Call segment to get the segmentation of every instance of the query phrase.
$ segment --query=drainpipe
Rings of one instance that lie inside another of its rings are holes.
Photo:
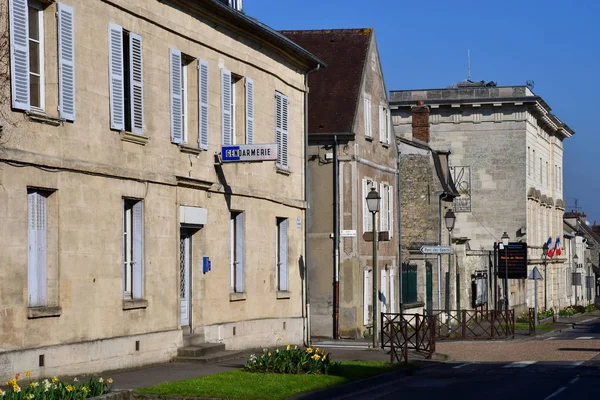
[[[403,260],[402,253],[402,229],[401,206],[401,183],[400,170],[401,152],[397,142],[396,145],[397,154],[396,167],[396,183],[397,191],[396,195],[397,207],[397,219],[398,241],[398,262],[397,262],[399,273],[399,301],[400,307],[399,311],[402,315],[404,310],[403,297],[403,287],[402,264]]]
[[[333,223],[333,233],[334,237],[333,252],[333,261],[334,291],[333,295],[334,301],[333,339],[339,339],[339,305],[340,301],[339,292],[339,181],[338,146],[337,135],[334,135],[333,158]]]
[[[304,197],[306,204],[304,223],[304,279],[305,307],[305,311],[304,328],[305,332],[304,339],[304,345],[310,348],[311,340],[310,302],[308,281],[309,265],[309,251],[308,228],[307,217],[310,206],[308,199],[308,118],[309,102],[308,104],[309,89],[308,82],[309,74],[319,70],[321,65],[317,64],[316,68],[309,71],[305,74],[305,90],[304,113],[304,190]]]

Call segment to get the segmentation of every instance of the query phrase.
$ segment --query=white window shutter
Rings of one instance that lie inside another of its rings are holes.
[[[58,3],[58,54],[59,76],[59,91],[60,117],[71,121],[75,121],[75,74],[74,19],[73,8],[62,3]]]
[[[246,144],[254,144],[254,81],[250,78],[246,78],[245,82],[246,88]]]
[[[183,130],[182,111],[183,107],[182,100],[182,67],[181,52],[176,49],[170,49],[170,82],[171,124],[171,143],[181,144],[183,140]]]
[[[138,34],[130,33],[130,59],[131,63],[130,68],[130,83],[131,105],[131,122],[132,132],[138,134],[143,134],[144,111],[143,108],[143,72],[142,49],[142,37]]]
[[[121,26],[109,23],[109,77],[111,129],[124,130],[124,120],[125,116],[124,107],[124,78],[123,55],[123,35]]]
[[[133,206],[132,214],[133,232],[133,238],[132,242],[133,248],[133,290],[132,297],[135,299],[139,299],[143,298],[143,218],[143,205],[142,201],[138,201]]]
[[[281,127],[282,123],[282,95],[276,92],[275,97],[275,123],[276,133],[277,155],[276,166],[281,168],[282,164],[282,156],[281,158],[282,150],[282,131]]]
[[[395,271],[395,267],[392,263],[392,267],[390,268],[389,275],[389,284],[390,288],[389,293],[389,312],[394,313],[396,312],[395,301],[395,295],[396,297],[395,288],[395,277],[396,279]]]
[[[366,200],[366,195],[367,197],[369,189],[368,186],[368,180],[367,178],[363,178],[362,182],[362,186],[363,218],[363,233],[366,232],[371,231],[370,224],[369,212]]]
[[[236,230],[236,260],[237,264],[235,270],[235,292],[240,293],[244,291],[244,258],[245,251],[244,240],[245,236],[244,231],[244,213],[240,212],[235,218]]]
[[[288,107],[289,101],[288,97],[280,93],[276,93],[276,141],[278,149],[277,161],[276,163],[277,167],[284,169],[289,169],[288,158]]]
[[[388,144],[392,144],[392,133],[391,116],[391,112],[388,108],[386,113],[387,125],[386,130],[387,138],[387,142]]]
[[[387,272],[384,268],[381,271],[381,284],[379,294],[380,299],[381,303],[381,307],[380,312],[387,313]]]
[[[385,118],[385,110],[383,105],[379,105],[379,130],[380,142],[385,143],[386,143],[387,133],[386,134],[385,123],[386,119]]]
[[[371,298],[370,294],[372,289],[370,279],[370,272],[365,266],[365,270],[363,272],[363,283],[364,281],[363,290],[363,325],[369,325],[371,321],[370,320],[369,305]]]
[[[279,290],[284,291],[288,291],[288,219],[283,219],[280,223],[280,231],[279,229],[280,236],[279,240],[280,246],[280,265],[279,272],[280,270],[279,279]]]
[[[12,107],[15,109],[30,111],[30,99],[29,58],[28,28],[29,24],[28,19],[28,0],[9,0],[10,22],[10,44],[11,78]]]
[[[29,306],[34,307],[47,305],[47,273],[46,269],[47,263],[46,239],[47,221],[47,197],[36,191],[32,191],[28,193],[28,290]]]
[[[380,221],[380,230],[382,231],[386,231],[387,229],[387,217],[388,219],[386,192],[386,185],[384,184],[380,184],[379,187],[379,193],[381,198],[380,207],[379,217]]]
[[[372,137],[371,109],[371,105],[370,98],[365,96],[364,101],[364,116],[365,136],[370,137]]]
[[[389,232],[389,236],[390,240],[393,236],[394,228],[394,193],[393,186],[390,185],[388,188],[389,197],[388,198],[388,205],[389,219],[388,228]]]
[[[208,95],[209,91],[208,86],[208,71],[209,73],[208,62],[204,60],[199,60],[198,69],[199,77],[198,75],[199,89],[199,147],[202,149],[208,149],[209,122],[208,111]]]
[[[232,105],[231,107],[232,97],[231,72],[225,68],[221,68],[221,99],[222,121],[222,145],[232,145]]]

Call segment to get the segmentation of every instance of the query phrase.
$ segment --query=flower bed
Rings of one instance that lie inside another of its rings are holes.
[[[251,372],[275,373],[290,374],[328,374],[331,368],[339,363],[332,363],[330,359],[330,354],[318,348],[314,349],[310,347],[304,350],[288,344],[282,349],[276,349],[272,351],[267,348],[263,349],[263,353],[259,355],[252,354],[246,363],[245,370]]]
[[[6,382],[6,390],[0,389],[0,400],[75,400],[86,399],[107,394],[110,390],[112,386],[112,379],[95,378],[91,378],[87,381],[79,382],[76,377],[71,383],[64,382],[55,377],[39,381],[30,379],[30,372],[26,370],[25,379],[20,380],[21,374],[17,373],[14,378]]]

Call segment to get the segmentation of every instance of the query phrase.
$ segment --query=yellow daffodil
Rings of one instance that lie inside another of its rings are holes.
[[[0,390],[0,396],[3,396],[5,392],[1,389]]]
[[[320,357],[318,354],[316,354],[311,357],[311,358],[316,361],[319,361]]]
[[[291,345],[289,344],[286,345],[286,349],[288,352],[291,348]]]
[[[69,385],[68,385],[64,388],[68,391],[66,392],[72,392],[73,388],[73,386]]]
[[[105,382],[104,381],[104,380],[101,376],[99,379],[100,384],[101,383]]]
[[[53,377],[51,381],[53,382],[51,383],[55,383],[58,382],[58,378],[57,377]]]
[[[320,352],[320,348],[317,347],[316,349],[316,353],[319,353]]]
[[[325,361],[327,356],[325,355],[322,356],[322,361]]]
[[[307,348],[306,352],[310,354],[314,351],[313,350],[310,346],[309,348]]]
[[[30,377],[31,376],[31,372],[28,370],[27,369],[25,373],[26,377]]]
[[[113,379],[111,378],[110,377],[107,381],[109,384],[113,382]]]
[[[14,384],[13,387],[13,391],[17,393],[19,393],[21,390],[20,386],[18,384]]]
[[[85,386],[83,386],[81,390],[86,393],[88,392],[88,388]]]
[[[279,336],[278,341],[282,341],[282,338],[280,337]]]
[[[268,357],[271,357],[271,352],[268,352]]]

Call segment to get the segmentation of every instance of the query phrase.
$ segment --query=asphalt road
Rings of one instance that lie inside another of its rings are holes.
[[[545,335],[544,340],[589,340],[600,339],[600,318],[596,318],[585,322],[572,324],[572,329],[556,333],[553,333],[549,335]]]

